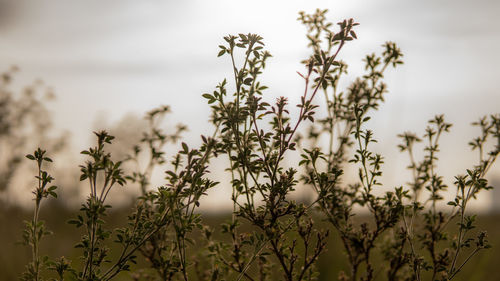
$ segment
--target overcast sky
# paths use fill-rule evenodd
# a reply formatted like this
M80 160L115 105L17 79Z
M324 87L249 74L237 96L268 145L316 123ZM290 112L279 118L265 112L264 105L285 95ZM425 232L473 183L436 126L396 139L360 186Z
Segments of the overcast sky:
M451 134L446 138L442 153L446 167L441 169L451 183L453 175L463 172L474 158L468 151L467 142L477 131L469 127L470 122L485 114L500 112L499 74L500 56L500 1L488 0L468 1L464 0L444 1L429 0L413 1L390 0L374 1L237 1L170 1L148 0L136 1L0 0L0 68L4 69L13 64L21 67L15 82L19 87L40 78L53 87L58 98L53 105L56 128L72 131L74 145L77 151L89 144L91 130L98 116L105 116L113 123L132 111L140 117L146 111L160 104L171 104L174 114L170 117L173 122L182 121L190 127L187 141L196 144L199 134L211 131L205 124L210 112L200 94L213 90L214 86L225 77L230 77L230 65L226 58L215 58L223 36L232 33L257 33L263 36L267 47L273 55L265 75L265 83L270 86L268 100L285 94L293 105L301 93L302 83L295 71L302 69L299 63L307 54L304 29L296 20L298 11L313 12L316 8L329 9L331 22L352 17L361 24L357 30L358 40L347 45L340 57L349 64L350 79L363 72L361 60L365 54L380 51L380 45L387 40L398 42L403 52L405 64L401 68L386 75L389 92L386 102L374 116L371 124L379 141L385 145L376 148L387 157L385 182L391 185L403 184L397 174L404 169L406 157L396 154L396 134L409 130L422 133L427 120L441 112L455 125ZM493 172L498 174L500 165L496 165ZM458 155L463 161L455 161Z

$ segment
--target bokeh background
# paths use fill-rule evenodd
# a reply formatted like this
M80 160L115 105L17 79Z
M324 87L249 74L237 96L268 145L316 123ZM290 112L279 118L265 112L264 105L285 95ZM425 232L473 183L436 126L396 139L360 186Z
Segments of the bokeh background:
M454 175L462 173L478 160L466 143L479 132L469 124L483 115L500 112L499 74L500 56L500 2L492 0L405 1L391 0L365 1L261 1L226 0L222 1L162 1L154 0L132 1L0 0L0 70L8 70L14 64L20 69L13 73L9 91L21 94L27 85L37 85L55 97L44 103L51 126L45 130L44 141L53 145L60 152L54 156L56 177L69 205L78 202L78 153L93 142L92 130L107 129L117 135L118 151L124 151L140 137L137 133L144 125L142 118L145 112L162 104L170 105L173 113L168 116L165 126L172 129L179 121L190 127L183 140L192 146L200 143L199 135L212 132L208 122L210 111L200 94L211 91L225 77L231 77L231 67L227 58L215 58L223 36L228 34L253 32L263 36L268 50L273 54L263 79L269 87L266 98L271 101L278 96L287 96L292 104L297 104L303 84L295 72L302 70L301 60L308 56L305 30L296 20L299 11L311 12L318 8L330 10L329 17L334 22L351 17L361 24L357 30L358 40L349 43L340 56L350 65L346 83L363 73L363 58L365 54L381 51L381 43L395 41L403 51L405 65L394 71L388 71L385 78L389 88L386 102L372 117L370 125L380 143L374 148L386 158L384 184L389 187L405 184L406 156L398 153L396 135L405 131L423 133L427 121L437 114L443 114L454 126L451 133L443 137L439 170L451 185ZM1 260L13 262L11 266L0 269L0 280L12 280L15 270L22 270L23 256L15 253L21 246L12 246L29 209L23 207L31 204L28 168L21 169L2 187L0 195L5 209L0 215L3 238L0 243L8 249L0 254ZM500 165L495 165L489 174L491 183L499 188L481 196L472 207L486 218L485 228L492 231L493 239L500 241L495 212L500 212ZM222 186L212 192L203 203L205 212L221 213L231 207L230 193ZM40 134L27 128L25 134L31 141L22 146L24 155L39 146ZM483 254L480 259L485 269L492 263L491 254ZM10 154L7 141L1 140L0 157ZM136 193L132 190L116 201L124 202ZM161 185L161 171L157 171L156 180ZM485 278L464 280L498 280ZM9 163L0 163L4 169ZM9 269L9 275L1 274Z

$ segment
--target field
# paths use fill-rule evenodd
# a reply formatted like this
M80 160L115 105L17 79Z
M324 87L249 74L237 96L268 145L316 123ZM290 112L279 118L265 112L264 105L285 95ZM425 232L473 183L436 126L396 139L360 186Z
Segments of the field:
M20 239L23 226L23 220L29 219L32 214L26 210L15 207L1 206L0 224L3 228L0 232L1 245L0 260L0 281L17 280L25 265L30 260L30 252L29 248L16 243ZM468 263L462 273L458 275L456 280L469 281L496 281L500 272L498 264L500 257L500 223L500 214L478 216L478 227L487 230L489 238L493 248L482 252ZM55 204L42 210L42 219L46 221L48 228L56 234L46 237L41 246L41 254L59 258L62 254L71 259L73 258L69 256L78 256L79 251L71 246L78 240L80 233L72 226L65 223L70 218L71 212L65 208ZM337 280L338 273L346 264L345 256L337 235L333 233L330 237L327 250L321 257L318 264L320 271L320 280ZM128 210L124 210L112 212L106 221L109 225L118 226L123 222ZM206 214L203 221L216 229L221 222L229 218L225 215ZM123 273L118 280L131 280L129 273ZM377 280L386 280L382 272L377 274ZM220 238L216 230L215 237ZM141 265L141 259L138 264Z

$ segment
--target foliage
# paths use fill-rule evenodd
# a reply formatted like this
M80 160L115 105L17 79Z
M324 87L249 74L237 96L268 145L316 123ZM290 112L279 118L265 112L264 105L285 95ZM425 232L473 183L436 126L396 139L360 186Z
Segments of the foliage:
M480 191L490 189L484 177L500 152L500 118L494 114L475 123L483 132L469 144L479 152L479 163L455 178L456 197L443 208L440 204L448 187L437 171L439 138L452 127L440 115L431 120L422 138L411 132L401 134L400 150L409 154L412 178L407 186L383 189L381 179L384 158L370 149L375 140L373 131L365 129L371 110L377 110L388 89L382 80L385 71L402 63L402 53L394 42L384 43L381 55L369 54L365 59L365 74L355 80L344 90L339 89L339 81L347 72L347 64L339 59L340 51L357 36L354 29L358 24L351 19L339 22L336 27L325 19L326 11L318 10L312 14L300 13L299 20L306 26L311 56L304 61L305 72L297 74L304 80L304 89L298 106L298 118L291 116L288 100L282 96L272 104L265 101L263 94L267 88L259 79L271 55L265 49L262 37L254 34L227 35L217 55L229 58L234 74L234 86L224 79L212 93L203 94L213 112L214 133L211 137L203 136L200 148L190 148L184 141L170 162L162 148L168 143L176 143L185 127L180 126L171 135L160 128L159 121L170 109L163 106L148 113L149 128L126 161L134 162L137 168L131 174L124 174L121 161L113 161L106 149L114 138L104 131L96 133L97 145L81 152L90 159L81 166L81 181L89 182L89 194L76 217L68 222L83 230L76 247L81 249L81 260L71 262L63 258L55 261L39 256L38 249L41 239L47 232L38 218L41 200L50 195L55 196L55 187L46 187L54 179L42 169L42 163L50 160L41 149L26 157L38 163L38 186L35 190L35 212L33 220L27 223L23 241L33 249L33 259L22 278L26 280L42 280L42 276L55 276L55 280L112 280L124 271L133 271L132 278L136 280L297 280L317 280L319 273L316 265L319 257L327 248L327 237L334 235L342 241L349 268L339 273L339 280L374 280L382 274L388 280L452 280L472 257L489 246L484 231L473 236L475 216L467 213L467 207ZM203 224L199 208L201 198L219 184L209 177L210 160L216 157L227 159L233 207L231 219L220 226L221 237L215 237L216 231ZM125 226L114 230L108 229L104 220L111 207L106 203L111 189L128 183L140 186L141 194ZM311 187L316 197L309 203L298 202L293 196L295 189ZM151 189L152 170L160 166L165 169L165 185ZM326 117L317 117L317 95L322 92L326 102ZM351 184L345 179L344 170L358 167L358 179ZM415 150L423 138L426 142L423 159L416 160ZM458 236L450 238L449 227L456 223ZM140 259L146 261L150 269L133 266ZM287 159L292 154L301 155L297 164ZM327 227L318 227L317 218L327 221ZM360 212L366 212L368 221L358 220ZM244 56L241 65L236 64L240 52ZM490 138L495 146L487 153ZM305 136L299 133L304 126L308 126ZM319 145L326 137L328 146ZM145 156L148 160L144 166L142 160ZM111 248L120 250L111 254Z
M49 148L54 153L60 150L64 145L64 140L60 137L53 137L49 131L52 125L50 115L46 105L46 102L54 98L54 94L50 88L44 85L41 81L37 81L27 86L18 93L12 89L13 80L18 69L17 67L12 67L0 74L0 152L2 156L0 160L0 194L8 189L17 172L21 169L23 156L27 151L39 145ZM36 135L36 139L31 136Z

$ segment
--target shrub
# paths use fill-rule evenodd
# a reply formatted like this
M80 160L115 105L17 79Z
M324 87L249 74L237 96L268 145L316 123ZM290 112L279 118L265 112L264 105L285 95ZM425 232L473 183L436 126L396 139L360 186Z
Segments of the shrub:
M297 119L290 115L287 98L281 97L271 104L265 101L262 93L267 89L259 78L271 54L266 51L261 37L254 34L226 35L218 55L229 57L234 73L234 90L225 79L210 93L202 94L213 110L213 136L202 136L202 146L193 149L183 142L169 164L162 148L167 142L178 142L183 126L171 135L160 129L156 120L169 110L165 106L147 113L150 127L127 161L135 161L138 169L127 176L121 167L122 162L112 160L106 148L114 139L104 131L96 133L97 145L81 152L90 159L81 166L81 180L89 183L89 194L76 217L69 222L82 230L82 238L75 246L81 250L80 262L62 258L55 261L40 256L38 249L41 240L48 232L38 218L42 199L55 195L56 187L49 185L54 179L43 170L43 164L51 161L41 149L26 157L37 162L38 170L34 217L26 226L24 242L32 248L33 259L23 276L23 280L41 280L44 275L58 280L110 280L131 269L134 280L286 280L317 280L319 273L315 263L327 247L327 236L336 235L344 246L348 267L339 274L339 280L374 280L377 275L389 280L452 280L472 257L489 246L484 231L472 237L475 217L466 212L468 203L482 190L490 188L484 178L500 150L500 117L493 115L474 124L481 128L481 135L470 143L472 149L479 151L480 162L455 179L456 197L445 207L439 206L448 188L436 170L440 137L452 127L440 115L431 120L422 138L411 132L401 134L400 150L409 154L412 178L408 186L380 189L383 157L370 150L375 141L373 132L365 128L371 110L377 110L387 90L382 78L385 71L402 63L402 53L394 42L385 43L380 56L373 54L365 57L366 73L344 90L338 89L339 81L347 71L347 65L338 58L342 49L356 37L355 28L358 24L351 19L339 22L337 28L326 20L326 11L318 10L312 14L300 13L299 20L306 26L311 56L304 61L305 69L299 76L304 80L304 87L298 108L300 112ZM216 157L227 158L233 208L231 218L219 227L222 237L202 222L200 199L219 184L209 177L210 160ZM107 203L109 191L127 183L139 185L141 193L125 227L109 230L103 220L111 207ZM153 167L167 165L165 185L151 189L150 179ZM313 201L308 203L297 202L292 195L294 190L310 187L315 193ZM344 183L343 171L350 168L359 168L359 178L352 184ZM316 118L318 93L322 93L326 101L326 118ZM414 154L418 143L425 141L424 157L419 161ZM139 260L147 262L149 270L132 265ZM288 154L300 154L298 163L288 160ZM487 153L488 139L494 139L494 148ZM150 159L144 168L140 164L140 156ZM457 228L455 237L448 235L452 224ZM299 135L300 127L309 126L305 135ZM241 65L235 64L240 52L244 58ZM328 222L321 226L314 219ZM327 146L319 145L326 138ZM111 249L119 251L111 255Z

